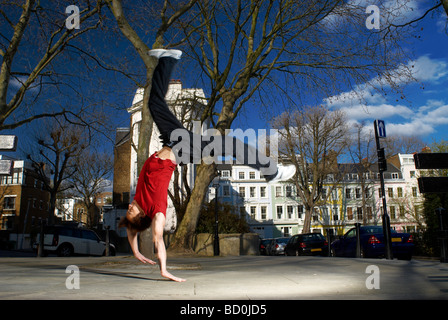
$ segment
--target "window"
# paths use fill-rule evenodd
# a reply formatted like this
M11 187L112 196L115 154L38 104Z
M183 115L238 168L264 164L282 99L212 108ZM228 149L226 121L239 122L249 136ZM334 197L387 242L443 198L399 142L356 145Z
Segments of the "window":
M416 176L415 171L410 171L410 178L416 178Z
M287 215L288 219L293 219L294 217L294 207L292 205L288 205L287 208Z
M221 177L224 178L229 178L230 176L230 171L228 170L222 170L221 173Z
M277 186L275 189L276 193L276 197L281 197L282 195L282 188L281 186Z
M239 176L238 174L239 180L244 180L245 178L245 172L239 172Z
M276 210L277 212L277 219L282 219L283 217L283 207L281 206L277 206Z
M16 197L14 196L5 196L4 198L4 202L3 209L6 210L14 210L15 208Z
M352 207L347 207L347 219L349 220L353 220L353 214Z
M403 189L400 187L398 187L397 190L397 197L403 197Z
M351 188L346 188L345 191L346 199L351 199Z
M371 196L371 192L370 187L365 187L365 196L366 198L370 198Z
M321 193L321 198L322 200L326 200L327 196L327 190L326 188L322 188Z
M3 214L1 218L0 219L1 224L0 225L0 230L9 230L13 229L14 225L14 215L7 214Z
M304 206L302 205L298 205L298 218L301 219L302 219L302 215L304 212Z
M252 198L256 197L256 187L250 187L250 197Z
M334 207L333 210L333 219L334 221L338 221L339 219L339 212L338 207Z
M245 196L245 187L239 187L239 196L242 198L246 197Z
M292 228L290 227L281 227L283 234L284 237L289 237L291 236L291 232Z
M250 173L249 171L249 179L255 179L255 172L251 171Z
M417 197L417 187L412 187L412 191L413 197Z
M250 206L250 216L252 220L255 220L256 218L256 208L257 210L256 206Z
M223 196L230 196L230 186L226 185L222 187L223 189Z
M265 206L261 206L260 208L261 214L261 218L262 220L266 220L267 218L267 207Z
M401 205L399 208L399 214L400 218L404 218L405 216L405 207Z
M390 212L390 217L392 220L396 219L396 215L395 206L390 206L389 210Z
M392 173L391 175L392 179L399 179L399 174L397 173Z
M363 218L363 211L362 207L358 207L357 210L357 218L358 220L362 220Z
M352 238L356 237L356 229L354 229L350 230L346 235L346 238Z
M286 186L286 196L288 197L292 197L292 186Z
M355 192L356 199L361 199L362 197L361 192L361 188L357 188L356 187Z
M393 188L388 188L388 196L389 198L393 198Z
M266 196L266 188L265 186L261 186L260 189L260 196L261 198L265 198Z

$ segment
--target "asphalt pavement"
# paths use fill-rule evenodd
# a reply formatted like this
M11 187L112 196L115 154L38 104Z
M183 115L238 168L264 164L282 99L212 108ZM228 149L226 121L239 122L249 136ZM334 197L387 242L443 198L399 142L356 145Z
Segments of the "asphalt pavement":
M51 257L37 258L24 255L12 257L4 252L0 256L0 300L185 300L365 300L448 300L448 264L433 260L420 260L414 259L410 261L394 260L315 257L255 256L203 257L197 256L169 256L168 261L168 269L173 274L188 280L180 283L169 281L161 277L157 266L143 264L128 255L109 257Z

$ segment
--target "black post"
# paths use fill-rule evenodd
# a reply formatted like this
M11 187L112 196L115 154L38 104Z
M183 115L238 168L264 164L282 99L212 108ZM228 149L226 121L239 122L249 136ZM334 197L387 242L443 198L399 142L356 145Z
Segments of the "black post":
M44 238L45 226L46 222L45 219L41 219L40 235L39 240L39 244L38 248L37 257L43 257L44 255Z
M440 244L441 248L440 261L444 263L448 262L448 219L446 210L443 208L439 208L435 210L437 215L439 219L440 227Z
M331 243L333 236L333 229L327 229L327 239L328 251L327 256L330 257L331 257Z
M356 231L356 258L361 258L361 247L360 230L360 223L355 223Z
M105 251L105 256L110 256L110 236L109 234L110 226L106 226L106 242L105 240L106 244Z
M381 192L383 207L383 211L382 220L383 230L385 245L385 251L386 259L393 259L392 250L391 236L390 225L390 220L387 211L387 206L386 201L384 181L383 172L387 170L387 163L384 154L384 149L380 147L380 142L378 132L378 123L375 119L374 124L375 136L377 149L380 180L381 188Z
M214 256L219 256L220 254L219 242L218 223L218 191L219 185L216 185L215 188L215 220L214 233L215 231L214 240Z

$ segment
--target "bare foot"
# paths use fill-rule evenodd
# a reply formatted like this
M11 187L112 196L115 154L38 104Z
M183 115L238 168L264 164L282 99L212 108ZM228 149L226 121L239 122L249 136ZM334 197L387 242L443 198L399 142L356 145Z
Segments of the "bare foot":
M180 282L184 282L187 280L185 279L184 279L177 277L174 276L168 272L161 272L161 276L173 281Z

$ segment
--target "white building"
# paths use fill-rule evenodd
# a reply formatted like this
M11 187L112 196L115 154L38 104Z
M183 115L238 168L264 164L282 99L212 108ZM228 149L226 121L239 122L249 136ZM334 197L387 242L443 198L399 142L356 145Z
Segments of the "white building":
M184 89L180 80L171 80L166 97L166 101L171 110L186 128L196 133L201 134L207 129L207 123L199 127L194 127L192 121L195 120L195 114L201 109L201 105L206 103L205 95L202 89ZM131 106L128 110L131 118L131 134L132 144L137 146L141 120L141 112L143 104L143 88L139 88L136 92ZM137 153L136 149L131 147L131 155L130 202L135 195L139 172L137 172ZM175 230L177 221L175 217L174 207L170 199L168 199L166 230ZM150 154L154 153L162 148L162 144L159 138L160 133L156 125L154 125L151 137L150 146ZM177 170L188 170L188 176L187 180L190 187L192 188L194 184L195 170L195 165L189 164L185 166L178 166ZM181 189L183 186L183 182L179 178L179 182ZM174 188L171 182L170 189Z
M243 165L232 165L228 164L217 166L221 173L218 195L220 201L228 203L235 207L240 216L245 216L252 232L258 233L261 238L288 236L302 232L305 214L303 203L296 193L295 186L291 183L280 183L270 184L261 176L259 171ZM336 235L341 235L358 223L370 225L381 225L382 221L383 206L380 188L379 174L375 169L370 172L366 173L362 183L355 164L344 164L339 167L345 172L343 180L338 182L328 179L323 188L325 195L314 209L311 224L311 231L326 234L329 229ZM422 198L418 192L417 181L412 155L397 155L401 164L397 165L393 159L388 163L388 171L384 172L387 211L391 220L391 227L399 231L407 232L417 231L419 223L417 211ZM209 201L215 197L215 189L211 186L209 193ZM363 198L361 184L365 184L366 194Z

